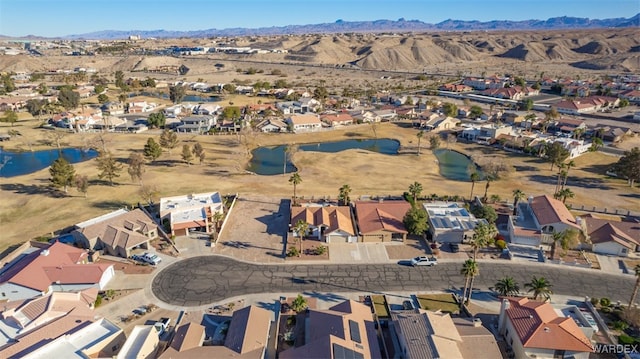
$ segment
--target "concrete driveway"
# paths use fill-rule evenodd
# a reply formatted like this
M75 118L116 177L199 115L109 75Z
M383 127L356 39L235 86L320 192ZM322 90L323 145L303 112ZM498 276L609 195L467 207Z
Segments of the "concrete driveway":
M606 255L596 254L598 260L600 264L601 271L614 274L627 274L629 273L622 259L616 256L610 256Z

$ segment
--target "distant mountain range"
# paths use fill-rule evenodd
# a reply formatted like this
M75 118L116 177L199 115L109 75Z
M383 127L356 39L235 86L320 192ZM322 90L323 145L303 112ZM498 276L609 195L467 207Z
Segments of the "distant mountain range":
M149 30L131 30L127 31L109 30L65 36L64 39L101 39L105 40L127 38L131 35L138 35L142 38L177 38L181 37L196 38L219 36L278 35L291 34L369 32L401 32L424 31L484 31L507 30L546 30L638 27L640 27L640 13L630 18L593 19L563 16L551 18L544 20L529 20L519 21L495 20L486 22L455 20L449 19L436 24L427 23L417 20L406 20L402 18L397 20L351 21L338 20L333 23L298 25L290 25L278 27L214 29L187 31ZM31 34L28 38L36 38Z

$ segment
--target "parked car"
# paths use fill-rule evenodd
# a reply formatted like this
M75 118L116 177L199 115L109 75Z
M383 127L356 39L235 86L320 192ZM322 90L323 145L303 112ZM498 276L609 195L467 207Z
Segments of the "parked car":
M140 257L149 264L156 265L160 263L162 259L158 256L154 254L152 254L146 252Z
M141 306L133 310L132 312L137 315L143 315L147 313L147 309L145 307Z
M131 259L138 262L147 263L147 261L139 255L135 255L135 254L130 256Z
M411 265L414 266L432 266L437 265L437 259L434 257L419 256L414 258L411 261Z
M450 248L452 253L456 253L459 252L459 245L456 243L450 243Z

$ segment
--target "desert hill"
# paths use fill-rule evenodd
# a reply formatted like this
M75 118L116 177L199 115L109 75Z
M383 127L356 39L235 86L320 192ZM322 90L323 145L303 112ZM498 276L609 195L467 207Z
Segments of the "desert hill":
M197 57L141 56L104 56L80 57L60 56L60 62L51 57L11 56L0 56L0 71L45 71L54 68L75 66L90 67L110 73L117 70L128 71L140 71L164 65L186 65L198 73L206 73L205 68L211 68L210 59L236 61L252 61L273 64L316 64L372 70L405 71L417 73L445 68L449 71L457 69L503 69L509 66L526 66L544 71L550 66L561 67L556 69L560 74L566 69L578 71L591 70L622 72L640 72L640 39L635 28L619 29L532 31L458 32L390 34L331 34L254 36L227 39L230 45L266 49L284 49L289 52L285 54L270 53L266 54L237 55L213 54ZM146 47L165 48L176 44L178 40L146 40L137 44ZM212 39L179 39L180 46L216 46ZM203 66L203 71L198 71L199 66Z

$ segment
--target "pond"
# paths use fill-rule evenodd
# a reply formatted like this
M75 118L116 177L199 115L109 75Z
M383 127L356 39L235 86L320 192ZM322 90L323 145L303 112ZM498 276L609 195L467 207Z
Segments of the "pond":
M386 139L351 139L353 140L308 144L302 144L298 146L300 151L312 151L333 153L351 149L362 149L389 155L396 155L400 146L398 140ZM295 172L296 168L285 156L285 145L269 147L260 147L252 151L252 158L248 170L260 175L272 175Z
M220 101L220 97L216 96L210 96L188 95L184 95L182 102L216 102ZM131 93L127 96L130 98L140 96L153 97L162 99L169 100L169 95L165 93L147 92L143 92L136 93Z
M61 156L71 163L76 163L85 161L97 157L98 153L94 150L84 150L76 148L68 148L29 152L8 152L0 148L0 177L13 177L32 173L48 167L57 159Z
M460 152L444 149L436 149L434 152L439 164L440 174L447 179L459 181L470 181L470 174L475 171L480 172L480 171L476 164L472 162L470 158Z

